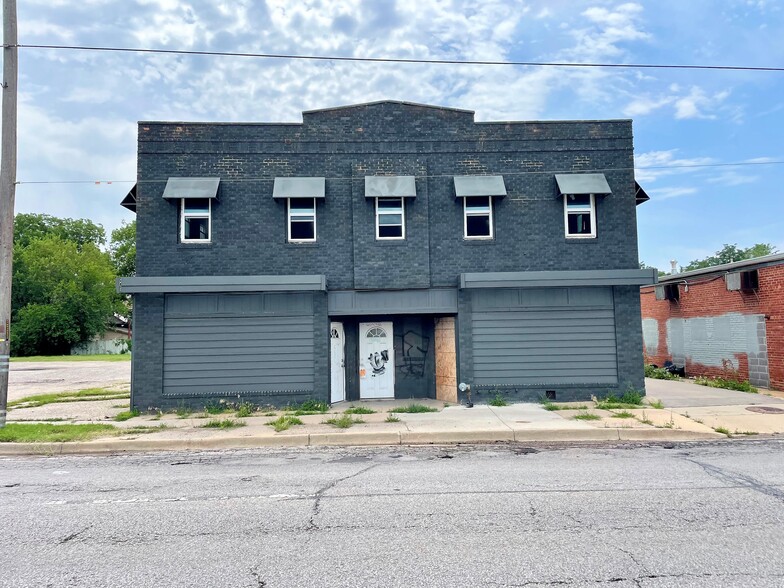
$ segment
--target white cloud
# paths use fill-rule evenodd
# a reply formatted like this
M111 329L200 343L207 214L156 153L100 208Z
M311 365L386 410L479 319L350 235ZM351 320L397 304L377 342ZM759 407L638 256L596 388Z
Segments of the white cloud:
M653 201L657 201L695 194L699 191L693 187L668 187L648 191Z
M661 177L683 173L691 173L700 170L702 166L716 162L713 158L706 157L681 158L676 156L678 149L654 151L639 154L635 156L635 175L638 182L653 182Z
M709 177L706 181L713 184L719 184L725 186L737 186L756 182L760 179L759 176L755 176L743 174L736 171L731 170L722 172L720 174Z

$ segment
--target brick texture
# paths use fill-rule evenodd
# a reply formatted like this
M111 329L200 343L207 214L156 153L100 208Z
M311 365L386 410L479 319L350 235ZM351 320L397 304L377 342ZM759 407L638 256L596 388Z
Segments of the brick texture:
M653 286L641 288L641 304L643 321L646 325L646 361L662 365L667 359L679 365L683 364L670 347L681 344L668 340L667 321L674 319L705 319L708 325L718 325L724 320L729 326L730 336L722 339L716 337L711 348L711 334L700 337L701 353L705 348L714 355L708 356L727 360L738 370L742 378L764 383L765 373L771 388L784 390L784 263L758 268L759 290L754 292L728 291L723 273L701 275L688 279L688 292L684 284L679 284L679 301L656 300ZM721 375L726 371L719 360L707 365L686 354L685 365L688 375ZM739 350L743 338L753 340L756 334L759 353L750 353ZM736 327L742 318L743 328Z

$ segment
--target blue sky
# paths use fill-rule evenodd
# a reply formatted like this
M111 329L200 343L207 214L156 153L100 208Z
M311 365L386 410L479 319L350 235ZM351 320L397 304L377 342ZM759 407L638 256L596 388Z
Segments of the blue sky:
M784 161L784 72L697 71L373 64L79 52L24 48L20 50L19 161L16 211L91 218L109 230L134 217L118 205L135 176L136 120L300 122L300 111L384 99L404 100L475 110L477 120L520 120L633 118L637 168L638 179L652 198L638 210L641 261L667 270L671 258L683 265L733 242L745 246L768 241L784 251L784 165L769 162ZM468 0L266 0L27 0L19 3L19 41L23 44L54 44L436 59L694 64L772 66L784 64L784 12L779 2L759 0L607 2L599 0L496 1ZM23 182L104 180L100 183L27 184ZM752 164L735 167L673 167L740 162Z

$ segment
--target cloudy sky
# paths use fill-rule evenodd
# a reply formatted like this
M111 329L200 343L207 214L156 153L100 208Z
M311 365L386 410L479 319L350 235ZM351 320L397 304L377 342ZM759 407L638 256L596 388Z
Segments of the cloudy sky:
M633 118L638 179L652 199L638 209L641 261L664 268L708 255L726 243L751 244L770 241L784 251L784 163L784 107L784 72L539 68L535 67L361 63L93 52L23 48L20 52L19 157L17 211L91 218L109 230L134 217L118 205L135 178L136 120L300 122L300 111L384 99L404 100L475 110L477 121ZM777 0L662 0L635 2L584 0L24 0L19 3L19 43L79 45L269 53L470 60L648 63L770 66L784 64L784 11Z

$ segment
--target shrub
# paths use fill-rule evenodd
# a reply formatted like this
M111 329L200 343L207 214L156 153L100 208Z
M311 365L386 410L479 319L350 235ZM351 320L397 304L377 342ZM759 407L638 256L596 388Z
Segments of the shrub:
M489 400L488 404L495 407L499 407L508 406L509 403L506 400L500 393L496 393L496 394L493 398Z
M679 376L675 375L670 372L665 368L657 367L651 364L647 364L645 367L645 377L656 379L669 380L680 380Z

